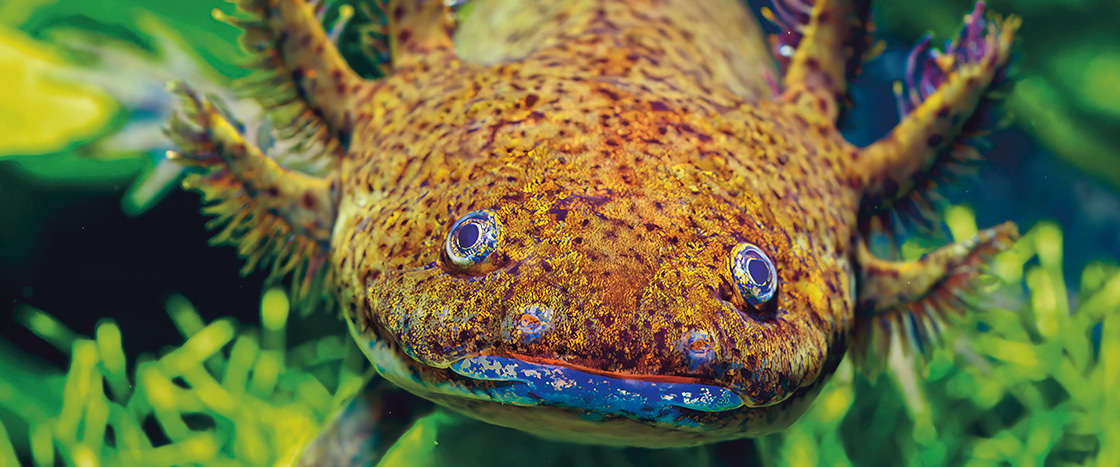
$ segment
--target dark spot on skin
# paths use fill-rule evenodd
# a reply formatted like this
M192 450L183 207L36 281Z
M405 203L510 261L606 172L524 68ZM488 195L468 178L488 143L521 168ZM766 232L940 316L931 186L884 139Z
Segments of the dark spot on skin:
M614 101L618 101L620 96L616 93L612 91L605 89L601 88L596 91L606 96L611 100Z
M942 143L943 139L940 135L934 135L930 136L927 142L929 147L934 148L938 146Z
M566 218L569 212L567 209L559 208L553 208L549 210L556 218L558 222L563 222Z
M527 109L532 108L539 101L539 97L535 94L530 94L524 98L524 104Z
M668 106L664 103L660 101L651 101L650 106L651 110L656 111L667 111L669 110Z
M398 43L407 43L411 37L412 33L410 29L404 29L399 32L398 37Z
M303 199L303 205L308 208L313 208L317 205L317 201L312 193L309 192L304 194Z
M936 114L937 118L943 119L948 117L950 113L950 109L946 106L942 106Z
M651 232L659 227L651 223L647 223L643 225L647 231Z
M892 198L896 196L898 192L899 188L898 184L893 180L889 178L883 182L884 188L884 194L888 197Z

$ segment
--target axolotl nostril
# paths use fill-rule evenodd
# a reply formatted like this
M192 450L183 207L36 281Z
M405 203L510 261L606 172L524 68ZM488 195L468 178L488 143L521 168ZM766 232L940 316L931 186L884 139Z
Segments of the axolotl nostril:
M948 167L977 157L968 143L980 125L974 115L1004 78L1017 20L989 21L980 2L966 17L962 33L938 52L924 42L910 55L909 75L898 91L901 121L887 136L863 148L847 143L835 127L851 80L870 42L869 4L860 0L778 1L763 14L784 29L768 43L746 5L738 0L473 1L469 12L456 12L440 1L389 1L379 43L387 60L383 79L365 80L349 67L320 23L315 2L242 0L230 22L244 29L243 44L261 57L253 86L287 144L266 155L220 107L183 86L183 108L169 128L181 147L175 158L197 169L185 183L202 192L223 229L218 240L237 245L251 267L270 266L275 276L294 275L300 294L330 294L341 307L355 339L384 378L418 395L482 420L564 440L620 445L679 446L760 435L780 429L799 418L849 348L861 368L883 361L893 338L927 350L990 255L1007 247L1017 231L1009 222L908 263L876 258L868 246L871 236L895 230L894 221L928 214L924 195Z

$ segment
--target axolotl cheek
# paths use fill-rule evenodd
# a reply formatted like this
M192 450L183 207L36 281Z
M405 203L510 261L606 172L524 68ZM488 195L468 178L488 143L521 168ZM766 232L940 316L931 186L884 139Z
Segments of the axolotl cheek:
M687 330L680 339L678 347L680 352L684 355L686 361L690 372L695 372L711 364L715 357L715 353L712 347L709 334L705 331L701 330Z
M552 318L554 311L552 307L533 304L522 307L518 313L511 314L512 322L509 327L511 340L524 344L531 344L538 341L553 329Z

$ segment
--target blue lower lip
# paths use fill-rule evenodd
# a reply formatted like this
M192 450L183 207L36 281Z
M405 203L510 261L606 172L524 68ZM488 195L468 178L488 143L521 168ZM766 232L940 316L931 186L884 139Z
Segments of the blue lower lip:
M460 375L477 380L522 383L498 386L490 391L491 396L504 403L534 406L544 405L584 409L592 413L615 413L643 419L660 420L676 415L680 408L704 412L723 412L744 406L742 399L732 391L721 387L697 384L646 381L606 377L559 366L531 363L507 357L489 356L477 356L461 360L451 365L451 370Z

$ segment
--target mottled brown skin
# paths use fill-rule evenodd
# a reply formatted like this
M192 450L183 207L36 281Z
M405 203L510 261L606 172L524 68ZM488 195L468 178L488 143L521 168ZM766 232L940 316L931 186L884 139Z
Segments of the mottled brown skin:
M929 167L939 146L910 147L903 144L934 130L950 142L960 126L935 123L936 108L915 111L913 128L863 151L843 140L834 123L848 63L859 55L847 42L849 2L820 1L808 27L818 32L791 62L781 85L757 24L737 0L516 2L478 0L457 30L437 2L388 4L392 74L375 82L360 81L338 58L299 55L324 46L320 29L295 30L276 52L304 91L307 114L322 124L323 145L345 141L349 148L332 153L338 168L322 177L337 196L333 232L317 254L328 261L334 290L359 341L387 343L423 384L385 374L406 389L482 419L563 439L634 445L682 445L768 433L798 418L842 357L858 321L856 279L920 302L938 285L912 291L898 281L894 263L880 261L864 272L860 202L897 198L898 181ZM619 416L595 422L580 419L578 410L549 407L518 407L443 394L434 383L462 380L446 367L474 354L507 356L621 378L698 383L730 388L744 398L743 409L694 415L701 428L652 424ZM503 225L501 244L483 263L466 269L450 264L442 246L452 224L464 214L482 209L495 214ZM728 264L732 248L745 241L758 246L774 260L780 284L771 304L751 308L737 291ZM960 85L964 97L945 96L942 105L967 116L1007 54L970 71L981 80ZM516 329L531 305L553 309L547 332L535 340L523 339ZM972 244L944 261L935 275L949 275L982 262ZM682 339L701 330L712 362L691 367ZM292 29L292 12L277 15L271 31ZM1009 233L980 241L989 250Z
M824 349L842 333L852 309L847 258L858 199L837 161L853 154L834 128L814 128L781 105L746 107L744 98L726 91L697 94L649 89L642 80L611 71L642 67L639 54L581 63L575 51L556 51L563 59L528 60L495 68L449 67L443 76L424 75L433 83L448 83L450 89L433 88L411 101L385 102L384 120L375 119L356 139L355 169L343 168L344 197L333 250L343 289L369 291L368 308L352 315L362 328L392 336L423 363L442 367L470 353L513 353L562 361L597 370L632 375L675 375L751 388L757 380L782 382L750 394L760 406L779 400L790 390L815 381L825 358ZM726 264L731 247L747 240L772 253L783 282L776 313L751 317L735 296ZM450 275L441 256L444 235L459 216L483 209L495 212L504 224L504 243L485 269ZM554 331L530 346L504 337L531 303L556 308ZM708 331L721 365L690 375L676 341L689 328ZM626 43L603 45L603 50L632 50ZM783 356L770 366L761 364L768 354ZM799 133L809 136L799 142L785 135ZM382 83L388 88L398 83L395 76ZM405 73L398 78L406 83L416 78ZM431 129L419 133L401 128Z

